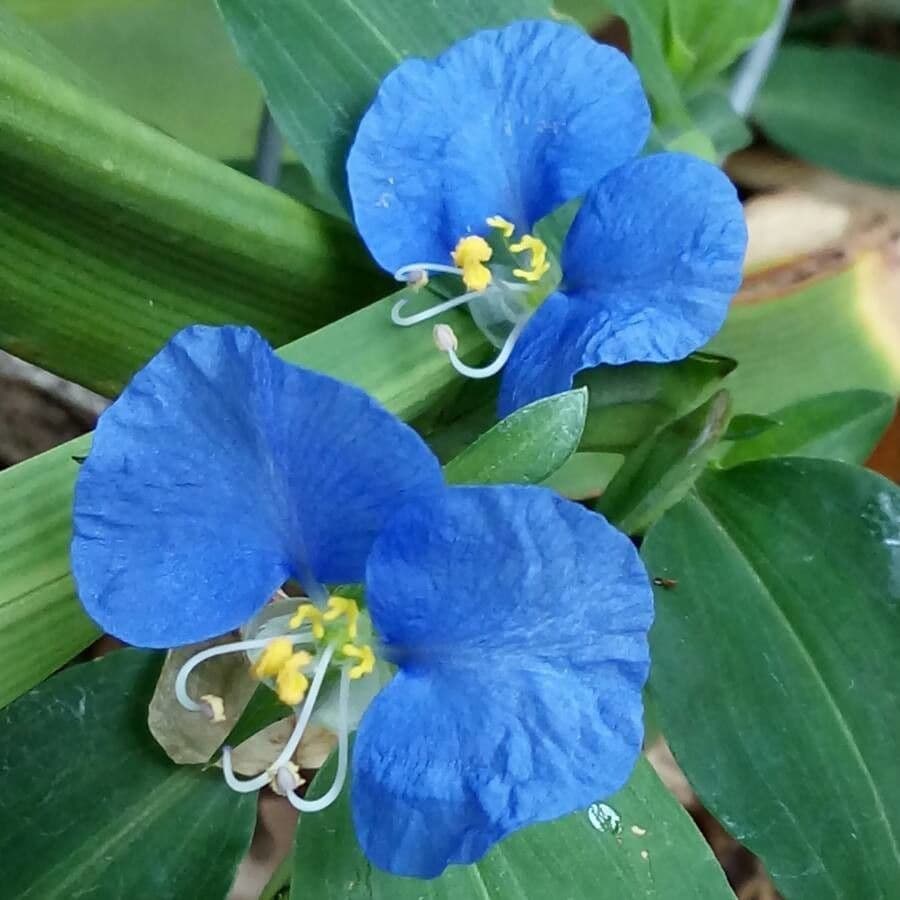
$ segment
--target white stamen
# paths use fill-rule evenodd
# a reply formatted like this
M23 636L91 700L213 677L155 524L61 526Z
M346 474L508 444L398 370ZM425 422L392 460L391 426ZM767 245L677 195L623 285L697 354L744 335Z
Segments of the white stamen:
M317 812L326 808L334 802L340 794L347 776L349 751L349 717L348 713L349 701L349 665L342 670L341 677L339 703L338 762L334 781L328 791L319 798L312 800L307 800L298 796L293 790L286 793L287 798L292 805L301 812Z
M409 298L401 298L393 307L391 311L391 318L394 324L405 327L418 324L459 306L466 304L483 295L483 292L469 292L446 301L441 302L418 313L407 316L400 315L403 309L409 301Z
M447 350L450 361L456 371L465 376L474 379L484 379L492 376L501 370L509 358L527 319L523 317L514 327L505 341L497 357L487 366L476 368L471 367L462 362L453 348Z
M408 264L401 267L395 271L394 278L398 281L406 283L414 283L421 280L423 273L433 272L434 273L462 275L462 269L454 266L437 263L422 262Z
M326 647L317 663L311 686L305 698L294 728L287 742L278 757L266 771L250 779L239 779L234 774L231 757L231 748L227 746L222 748L222 763L225 780L229 787L239 793L247 793L259 790L272 780L273 775L293 757L311 717L313 709L326 674L329 663L335 651L334 645Z
M267 637L219 645L199 652L190 658L181 668L176 677L174 692L180 704L185 708L191 711L209 713L209 705L206 701L199 703L191 698L187 691L187 682L190 675L195 668L206 660L231 653L264 648L272 641L273 637ZM294 644L314 643L312 637L308 632L299 632L295 634L284 635Z

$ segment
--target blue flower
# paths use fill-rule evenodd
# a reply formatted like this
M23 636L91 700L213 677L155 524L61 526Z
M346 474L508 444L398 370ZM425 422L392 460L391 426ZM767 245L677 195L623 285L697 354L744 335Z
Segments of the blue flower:
M356 224L377 262L400 279L420 285L431 271L461 276L466 292L417 315L402 315L405 299L394 308L394 322L408 326L467 303L477 324L501 351L495 362L475 370L458 359L452 336L443 331L439 345L462 374L483 378L505 367L500 396L501 416L533 400L568 388L577 372L595 365L676 361L704 344L720 328L739 282L747 235L740 204L729 179L714 166L685 154L665 153L636 159L650 132L650 111L636 70L620 52L597 43L576 28L549 22L519 22L499 30L482 31L455 45L434 61L406 60L386 77L361 123L346 165ZM584 198L556 265L534 228L541 219L575 198Z
M437 462L419 438L356 388L282 363L251 329L197 327L182 332L141 371L102 419L77 484L72 562L79 593L87 611L109 632L141 646L167 647L204 639L244 624L246 639L200 650L178 672L174 692L184 707L220 720L228 698L190 695L191 673L211 656L246 652L254 676L267 682L296 713L292 735L268 769L249 779L236 776L229 747L221 754L225 780L232 789L249 793L270 784L304 814L334 802L352 770L351 801L358 840L373 863L395 874L432 878L452 864L472 863L513 830L575 811L615 791L627 780L642 745L641 691L648 673L647 633L653 614L649 580L631 541L596 514L538 487L443 487ZM293 756L336 669L338 758L335 781L319 799L302 798ZM351 689L359 681L370 699L350 761ZM369 613L346 596L328 595L324 583L364 581ZM300 581L308 597L266 602L289 579ZM373 672L391 663L397 673L379 693Z
M407 499L439 491L443 480L437 460L417 434L356 388L280 361L253 329L195 327L180 332L131 382L118 400L101 416L90 453L76 482L71 560L79 597L89 615L107 632L140 647L173 647L220 635L248 621L286 581L295 580L316 600L324 595L323 583L361 582L372 542L390 514Z

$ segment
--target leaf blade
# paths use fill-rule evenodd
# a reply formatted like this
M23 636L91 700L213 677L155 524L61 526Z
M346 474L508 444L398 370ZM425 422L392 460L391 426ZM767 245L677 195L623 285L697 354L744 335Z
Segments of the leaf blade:
M134 370L151 356L178 328L197 321L250 323L279 344L326 323L380 293L382 283L355 235L343 223L299 205L283 195L202 156L116 110L44 64L46 55L22 50L21 29L7 14L0 19L0 150L0 344L11 352L106 394L115 394Z
M854 48L820 48L799 44L784 44L780 51L753 108L753 118L773 141L804 159L833 169L847 176L890 186L900 186L900 127L896 99L900 92L900 63L890 57Z
M654 663L650 686L670 745L699 797L736 837L761 856L780 889L788 896L888 895L900 861L898 847L900 783L893 760L891 737L900 724L891 693L897 674L895 647L900 631L896 599L900 594L900 491L881 477L843 464L821 460L783 459L755 462L704 477L694 494L677 506L648 534L641 552L652 574L677 579L677 587L658 595L657 622L650 636ZM708 766L708 746L717 746L717 766ZM704 708L703 721L689 711Z
M518 410L486 432L445 466L444 473L448 482L458 484L467 483L494 484L509 483L534 484L542 482L556 471L576 450L582 435L587 411L587 389L581 388L539 400Z
M247 850L255 822L255 797L234 795L216 774L170 764L147 732L145 713L159 668L159 655L126 649L65 671L0 713L0 767L17 775L6 788L0 811L0 842L5 858L5 890L20 898L67 898L88 887L104 896L138 895L151 884L171 896L222 897L228 890L240 859Z
M860 464L868 458L892 419L896 405L896 399L889 394L865 390L857 390L826 394L800 401L773 413L777 425L736 444L724 455L720 464L729 467L754 460L777 456L815 457Z

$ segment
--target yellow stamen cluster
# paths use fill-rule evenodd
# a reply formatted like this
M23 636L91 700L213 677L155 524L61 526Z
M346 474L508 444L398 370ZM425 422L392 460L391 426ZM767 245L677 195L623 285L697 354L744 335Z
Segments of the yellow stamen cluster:
M280 637L272 640L264 649L252 670L255 677L261 680L267 678L275 678L277 695L286 705L295 706L302 700L309 686L309 680L301 670L307 667L312 661L312 656L306 651L294 651L292 641L287 637Z
M492 275L488 267L483 264L492 258L493 250L483 236L471 235L460 239L452 253L453 264L462 270L462 279L468 291L484 291L492 281Z
M310 602L301 603L288 625L294 630L308 621L314 639L321 644L337 645L345 659L357 661L349 670L350 679L360 678L374 671L375 655L370 645L357 645L359 609L355 600L333 594L329 599L324 611ZM315 659L305 650L295 651L290 637L282 636L274 639L267 644L252 669L253 675L259 679L274 678L277 694L284 703L294 706L300 703L309 687L309 680L304 671Z
M530 283L538 282L550 269L550 264L547 258L547 247L545 243L532 235L526 234L517 242L510 245L510 250L515 253L526 252L531 252L531 261L529 270L519 268L513 269L513 275Z

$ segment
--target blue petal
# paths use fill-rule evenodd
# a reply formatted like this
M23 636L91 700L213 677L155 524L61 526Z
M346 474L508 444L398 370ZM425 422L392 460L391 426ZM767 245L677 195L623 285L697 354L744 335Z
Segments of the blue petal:
M244 623L285 580L340 582L361 580L370 546L387 516L403 501L441 489L440 466L419 437L358 389L319 374L284 364L253 329L193 327L179 333L133 380L99 422L90 455L80 471L75 494L72 564L79 595L88 614L105 630L130 643L147 647L168 647L207 639Z
M516 410L538 399L566 391L571 388L574 375L587 366L584 354L584 329L579 316L573 312L571 299L562 293L554 293L539 307L527 322L503 370L498 400L498 416L504 418Z
M367 569L367 596L374 625L401 669L365 713L354 750L352 792L354 821L361 845L374 864L397 874L434 878L448 865L477 861L494 843L522 826L567 814L617 790L628 778L640 750L642 735L641 689L648 673L647 631L653 615L649 579L631 542L599 516L540 487L449 488L437 503L410 505L395 516L375 542Z
M717 167L685 154L665 153L630 162L616 170L588 192L566 240L563 251L564 290L569 302L557 299L549 309L540 308L522 334L504 372L499 409L502 416L534 400L569 388L577 372L601 364L618 365L631 362L666 362L680 359L704 345L722 326L731 299L740 286L747 235L742 208L733 185Z
M449 254L462 234L486 231L485 218L499 214L525 229L566 201L581 194L608 171L633 157L641 149L649 133L650 113L637 71L620 51L598 44L578 28L545 21L525 21L497 30L482 31L456 44L434 61L407 59L385 78L373 104L362 120L346 165L356 224L375 259L389 272L416 261L449 262Z

